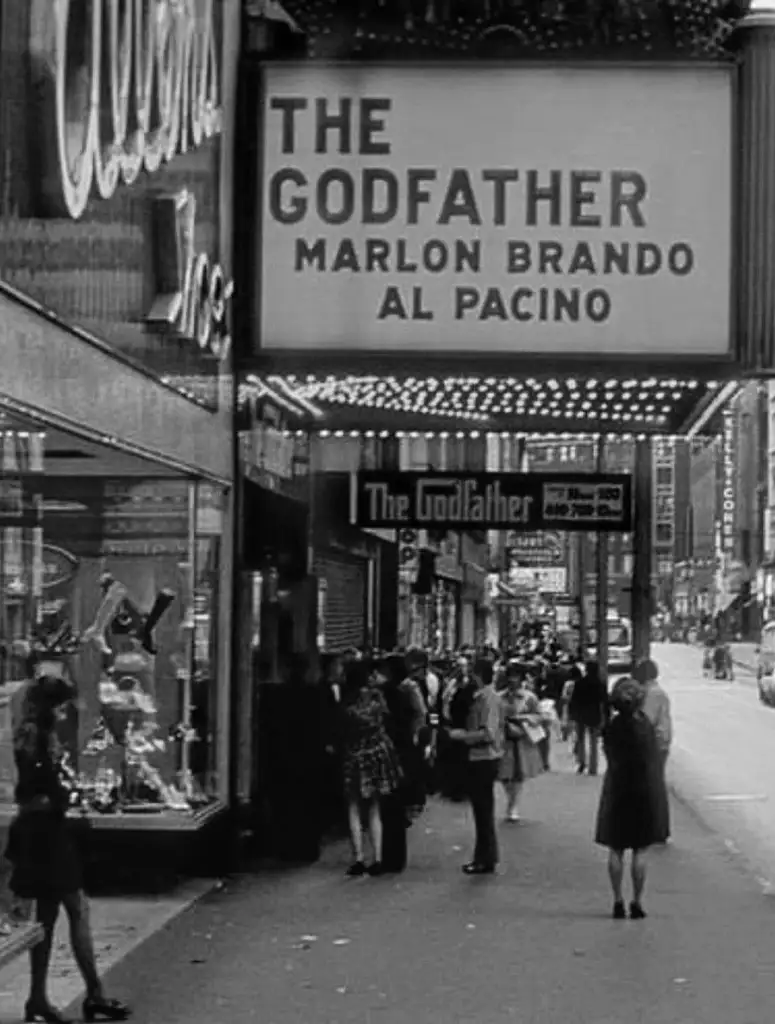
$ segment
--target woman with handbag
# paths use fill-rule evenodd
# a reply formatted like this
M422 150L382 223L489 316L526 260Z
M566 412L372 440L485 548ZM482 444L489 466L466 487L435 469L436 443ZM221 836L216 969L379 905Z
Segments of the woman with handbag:
M67 817L72 792L56 732L57 712L75 696L75 689L67 677L63 659L44 655L39 661L31 656L29 670L31 681L25 691L20 722L14 734L14 754L17 772L16 801L19 812L10 827L6 855L13 867L9 888L18 899L36 901L36 918L43 930L43 939L31 949L31 987L25 1010L25 1020L64 1024L65 1018L47 1001L47 981L53 935L60 906L64 906L69 920L72 951L87 988L82 1012L85 1021L127 1019L132 1011L121 1002L106 998L97 970L86 897L83 891L81 860L73 828L79 823Z
M504 754L501 759L498 776L504 787L507 799L506 822L515 823L520 820L519 802L524 782L541 774L543 766L539 745L545 734L537 698L527 684L527 670L519 662L511 661L506 668L506 687L501 696L505 734Z

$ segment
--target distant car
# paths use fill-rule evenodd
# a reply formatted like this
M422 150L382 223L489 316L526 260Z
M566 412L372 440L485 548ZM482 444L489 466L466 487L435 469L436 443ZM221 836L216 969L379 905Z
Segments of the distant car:
M632 636L628 621L622 618L610 618L608 622L608 656L607 661L609 674L614 673L629 673L633 667ZM596 629L590 629L590 644L587 650L587 656L591 661L597 657L596 644Z
M757 685L760 700L767 705L775 706L775 622L770 622L763 627L760 644L757 650Z

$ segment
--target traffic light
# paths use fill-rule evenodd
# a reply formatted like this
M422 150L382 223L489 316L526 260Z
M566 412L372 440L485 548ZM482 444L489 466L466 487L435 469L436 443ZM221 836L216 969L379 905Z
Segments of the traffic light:
M405 581L414 584L418 577L420 559L419 540L419 532L414 529L404 528L399 531L399 547L398 556L399 574Z

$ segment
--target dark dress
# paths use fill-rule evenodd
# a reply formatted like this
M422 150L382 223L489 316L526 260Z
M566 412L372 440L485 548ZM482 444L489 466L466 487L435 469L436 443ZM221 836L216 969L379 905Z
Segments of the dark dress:
M654 844L665 842L669 836L669 808L666 786L655 733L651 724L641 711L633 715L618 715L607 724L603 733L603 743L608 765L602 788L596 824L595 842L610 849L621 850L646 848Z
M372 688L366 688L353 701L343 706L343 769L345 794L350 801L369 800L386 796L397 790L401 782L401 771L395 749L386 731L387 706L380 692Z
M19 810L10 827L5 855L12 865L10 890L21 899L39 899L58 900L83 888L82 862L78 842L78 822L66 819L71 793L56 760L55 739L30 721L19 726L14 737L14 753L17 772L16 800Z

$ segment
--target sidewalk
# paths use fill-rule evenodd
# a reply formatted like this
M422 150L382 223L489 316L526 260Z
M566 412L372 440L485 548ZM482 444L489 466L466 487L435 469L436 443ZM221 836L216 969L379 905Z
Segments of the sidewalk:
M108 971L154 934L213 889L213 880L191 880L165 896L119 898L99 898L91 901L91 915L95 946L101 973ZM61 913L56 934L50 974L50 997L54 1005L65 1006L82 996L82 983L70 951L65 915ZM28 956L22 954L0 969L0 1022L19 1020L29 982Z
M471 829L467 808L434 801L410 832L410 867L401 878L345 879L348 851L343 843L331 848L313 868L265 872L240 878L223 893L200 903L126 959L111 975L111 990L134 1001L134 1024L228 1024L252 1020L270 1024L554 1024L767 1024L775 1004L775 953L772 942L775 906L731 857L719 838L706 831L680 803L673 806L674 843L653 851L645 904L650 916L645 922L612 922L604 852L593 845L592 834L600 780L574 774L566 749L555 750L555 771L526 786L523 824L501 826L502 870L498 877L464 878L459 869L470 855Z

